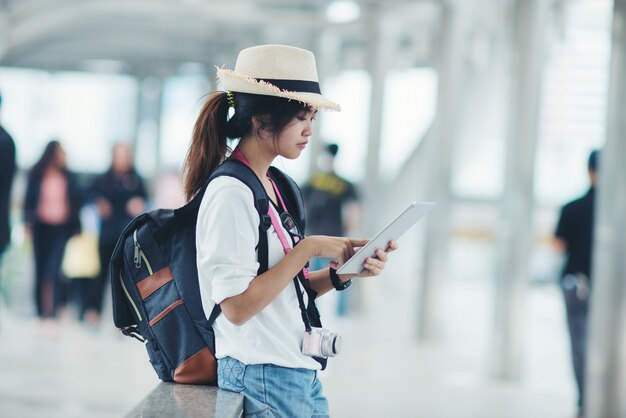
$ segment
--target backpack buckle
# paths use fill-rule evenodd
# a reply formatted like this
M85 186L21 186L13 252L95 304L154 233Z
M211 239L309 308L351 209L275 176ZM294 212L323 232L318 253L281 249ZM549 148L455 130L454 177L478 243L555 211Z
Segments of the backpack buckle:
M131 337L136 339L144 343L147 341L140 333L137 327L135 326L131 326L129 327L121 328L121 333L122 331L123 335Z
M263 230L267 231L272 224L272 221L270 216L268 215L262 215L260 220L260 224L263 229Z

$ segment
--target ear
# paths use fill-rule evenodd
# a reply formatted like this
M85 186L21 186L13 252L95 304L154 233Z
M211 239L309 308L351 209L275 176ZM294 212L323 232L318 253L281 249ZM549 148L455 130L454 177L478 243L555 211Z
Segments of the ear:
M257 137L262 138L263 136L264 125L261 117L257 116L253 116L251 119L252 124L252 128L251 130Z
M264 128L262 120L257 114L256 116L252 116L252 125L253 131L257 131L262 129Z
M266 115L256 115L251 118L253 132L255 132L258 136L263 138L268 135L273 135L269 127L270 126L269 121L269 117Z

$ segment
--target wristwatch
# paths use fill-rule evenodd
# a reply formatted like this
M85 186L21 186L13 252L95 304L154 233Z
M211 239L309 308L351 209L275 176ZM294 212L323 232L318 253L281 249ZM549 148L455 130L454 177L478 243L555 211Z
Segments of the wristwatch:
M330 275L330 279L333 286L337 291L342 291L348 288L352 283L351 279L347 281L343 282L339 277L335 269L331 268L329 268Z

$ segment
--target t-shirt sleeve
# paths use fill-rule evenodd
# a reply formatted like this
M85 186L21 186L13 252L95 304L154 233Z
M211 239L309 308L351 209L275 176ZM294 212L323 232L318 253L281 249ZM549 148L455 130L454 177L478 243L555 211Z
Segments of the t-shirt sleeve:
M567 207L564 207L561 212L557 225L555 233L555 237L563 240L567 242L569 234L569 212Z
M237 180L226 177L221 177L211 182L203 198L198 217L197 234L198 268L199 280L210 280L210 298L216 303L220 303L225 299L243 293L257 274L259 264L257 260L256 249L258 238L259 217L253 203L253 195L249 188Z

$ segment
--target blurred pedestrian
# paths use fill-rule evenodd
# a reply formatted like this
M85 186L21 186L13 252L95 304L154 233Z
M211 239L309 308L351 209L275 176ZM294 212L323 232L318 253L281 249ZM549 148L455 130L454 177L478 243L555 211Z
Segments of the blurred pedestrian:
M562 208L555 235L555 248L566 256L566 261L561 277L561 284L564 296L571 347L573 366L578 392L578 416L582 418L584 410L584 399L586 352L589 301L591 286L592 260L592 249L594 230L594 212L595 190L597 182L597 171L599 159L599 151L595 150L590 154L588 161L588 171L590 182L590 188L584 196L569 203Z
M338 175L335 171L335 160L340 147L336 144L332 143L326 145L318 160L318 170L302 189L307 211L307 235L351 236L355 236L360 225L361 209L356 189L352 183ZM338 297L337 313L341 316L347 314L349 308L347 292L339 292ZM324 258L313 258L311 262L310 269L316 270L328 267L330 259Z
M65 296L65 283L60 272L65 246L70 237L80 231L79 213L82 202L82 194L78 186L75 175L67 169L65 152L59 141L53 140L48 143L39 161L34 165L29 174L24 207L24 219L27 235L32 238L35 267L35 302L38 316L42 319L52 319L57 316L59 308L63 305Z
M0 264L2 261L2 255L8 247L10 243L10 200L12 185L16 170L16 154L15 145L12 138L0 122ZM0 108L2 103L2 97L0 94Z
M111 165L107 171L95 179L92 188L93 195L101 220L101 224L99 240L100 274L96 279L90 281L92 287L84 319L91 324L99 321L103 303L104 290L109 279L109 262L118 239L122 231L133 218L144 211L147 196L143 180L134 167L132 146L127 143L118 143L113 146Z

